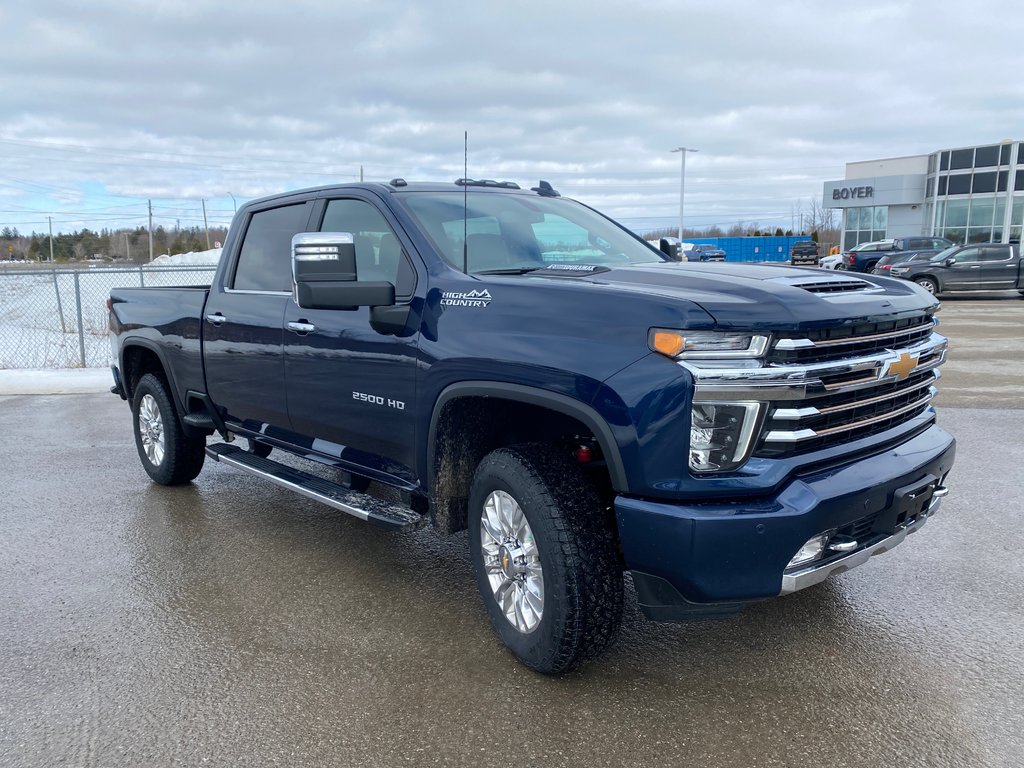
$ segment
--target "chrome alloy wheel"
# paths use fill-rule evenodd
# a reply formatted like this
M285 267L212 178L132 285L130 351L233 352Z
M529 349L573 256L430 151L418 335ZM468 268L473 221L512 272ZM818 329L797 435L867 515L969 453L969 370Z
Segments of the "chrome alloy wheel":
M481 544L486 575L495 599L505 617L518 631L527 634L536 629L543 615L544 593L543 573L539 553L532 530L520 505L509 493L500 490L491 492L485 501L481 515Z
M155 466L161 465L165 455L165 438L161 414L156 401L152 395L146 393L141 399L139 406L138 428L144 450L149 461Z

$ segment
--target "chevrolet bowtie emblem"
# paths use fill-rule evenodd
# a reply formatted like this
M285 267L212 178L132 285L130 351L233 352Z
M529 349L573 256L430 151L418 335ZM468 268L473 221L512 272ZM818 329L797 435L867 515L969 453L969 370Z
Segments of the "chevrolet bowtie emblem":
M894 375L899 380L906 379L917 366L917 357L907 353L902 353L898 359L889 363L886 375Z

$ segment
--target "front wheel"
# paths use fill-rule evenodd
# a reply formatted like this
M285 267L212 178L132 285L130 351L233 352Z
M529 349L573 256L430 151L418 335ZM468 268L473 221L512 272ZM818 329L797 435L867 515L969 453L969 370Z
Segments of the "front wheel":
M476 581L492 624L506 646L526 665L542 673L553 674L570 670L601 653L614 640L621 622L623 603L623 577L616 550L612 520L608 519L595 492L575 463L555 448L542 445L521 445L494 451L483 459L476 471L470 492L468 526Z
M169 390L163 379L153 374L146 374L140 378L133 395L132 406L135 428L135 441L140 459L145 470L154 481L163 485L176 485L188 483L198 475L202 468L205 458L205 438L187 435L180 422Z
M939 291L938 285L934 279L927 277L914 278L915 283L925 289L931 295L937 295Z

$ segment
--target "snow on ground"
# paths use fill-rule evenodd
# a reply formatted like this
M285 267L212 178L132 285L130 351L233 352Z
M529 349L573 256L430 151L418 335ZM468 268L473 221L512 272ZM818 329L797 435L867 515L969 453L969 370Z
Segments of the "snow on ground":
M163 255L154 258L151 264L155 266L186 265L196 264L213 265L215 266L219 260L221 252L221 248L215 248L210 250L198 252L191 252L183 254Z
M34 395L108 393L113 383L113 378L109 368L92 368L87 369L37 370L0 370L0 395Z
M148 286L197 286L210 284L216 259L214 251L169 257L182 260L160 265L101 267L78 270L65 269L0 272L0 369L83 368L81 350L84 345L85 355L84 367L103 367L110 363L110 346L107 310L105 304L112 288ZM78 308L81 304L81 336L79 332ZM192 258L206 260L192 264Z

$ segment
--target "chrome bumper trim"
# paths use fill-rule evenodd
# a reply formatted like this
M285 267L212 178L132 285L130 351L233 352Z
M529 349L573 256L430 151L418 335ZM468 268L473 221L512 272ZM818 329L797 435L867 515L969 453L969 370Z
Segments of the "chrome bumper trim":
M891 550L903 542L907 536L918 531L939 508L942 497L948 494L948 488L940 487L935 490L926 515L919 518L896 533L872 545L846 556L818 566L813 566L791 573L783 575L780 595L789 594L819 583L832 575L844 572L864 564L872 557Z

